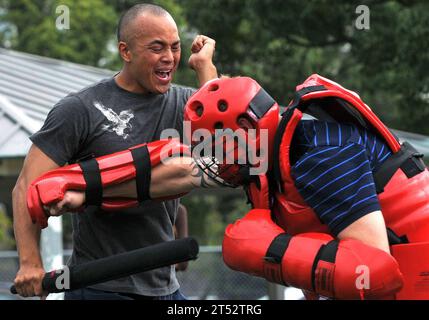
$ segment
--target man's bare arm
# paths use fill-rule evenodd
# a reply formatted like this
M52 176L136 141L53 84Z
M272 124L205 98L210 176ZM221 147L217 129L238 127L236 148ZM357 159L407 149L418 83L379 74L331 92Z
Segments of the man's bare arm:
M357 220L343 230L339 233L338 238L342 240L345 239L353 239L358 240L366 244L380 249L390 254L388 239L387 235L385 222L381 211L375 211L368 214Z
M150 195L153 199L173 196L186 193L198 188L216 188L221 186L204 171L200 167L194 159L189 157L177 157L161 163L152 169L151 176ZM70 190L65 193L63 200L55 204L45 207L45 211L49 212L50 216L58 216L75 210L83 206L85 202L85 192ZM103 198L128 198L137 199L136 183L134 179L117 185L108 187L103 190Z
M221 186L206 174L205 170L204 172L192 157L176 157L158 165L152 169L151 178L150 195L152 199L161 198L183 193L187 193L198 188L215 188ZM137 198L135 180L132 180L125 183L115 186L104 189L103 197L122 197Z
M40 149L33 145L30 150L26 158L21 172L12 193L13 207L14 232L19 256L20 267L15 280L15 285L19 294L23 296L43 295L41 281L45 273L42 262L39 245L40 237L40 228L37 224L33 224L27 209L26 195L29 184L35 179L47 171L57 168L59 166L40 150Z
M189 66L194 69L197 75L198 81L200 86L202 86L207 82L218 77L217 70L213 62L213 58L215 50L215 40L203 35L198 35L194 40L191 47L191 51L192 53L189 60Z

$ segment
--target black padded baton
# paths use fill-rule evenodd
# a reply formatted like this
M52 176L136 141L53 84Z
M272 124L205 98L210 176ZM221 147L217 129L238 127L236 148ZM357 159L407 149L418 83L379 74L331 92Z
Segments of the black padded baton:
M50 293L64 292L81 288L134 274L172 265L182 262L197 259L199 248L197 241L192 238L185 238L161 243L132 251L112 256L73 266L69 268L69 287L63 287L66 282L58 278L64 274L65 270L61 269L52 271L45 274L42 284L44 290ZM16 294L16 289L14 285L10 288L11 293ZM57 286L57 278L61 284Z

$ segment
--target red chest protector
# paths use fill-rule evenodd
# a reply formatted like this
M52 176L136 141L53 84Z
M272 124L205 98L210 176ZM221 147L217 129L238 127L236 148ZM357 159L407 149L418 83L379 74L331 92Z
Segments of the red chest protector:
M295 186L291 171L290 159L291 143L295 129L305 112L321 120L353 123L370 130L383 139L390 148L393 154L374 175L378 194L387 227L393 231L391 235L406 238L410 242L429 241L429 173L421 159L422 155L417 153L408 143L400 144L396 138L361 99L357 94L344 88L337 83L317 75L313 75L297 88L296 96L284 114L277 133L274 150L273 175L278 187L274 194L273 211L278 224L289 233L293 235L305 232L328 232L327 226L322 224L311 208L307 206Z
M275 137L272 167L268 175L271 179L269 184L266 176L262 176L249 186L247 191L254 208L271 209L272 217L281 228L291 235L304 234L310 232L329 233L327 226L322 223L314 212L304 201L296 188L291 172L290 156L292 139L297 125L302 118L304 112L324 121L353 123L378 135L391 148L392 154L374 174L374 179L383 214L388 230L389 241L391 245L391 253L398 263L404 278L404 285L401 291L395 295L395 299L429 299L428 275L429 265L429 172L422 161L421 156L408 142L401 144L356 93L352 92L329 80L318 75L313 75L297 88L296 96L283 115Z

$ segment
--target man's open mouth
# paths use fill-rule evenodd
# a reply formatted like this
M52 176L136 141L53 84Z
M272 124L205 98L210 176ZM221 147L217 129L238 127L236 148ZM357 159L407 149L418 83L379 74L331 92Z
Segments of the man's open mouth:
M155 71L156 76L162 80L169 80L171 76L172 70L167 70L169 71Z

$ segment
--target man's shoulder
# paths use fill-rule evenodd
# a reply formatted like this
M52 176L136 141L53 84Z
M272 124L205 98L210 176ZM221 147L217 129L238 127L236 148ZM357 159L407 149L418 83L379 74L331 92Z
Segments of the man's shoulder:
M76 92L72 93L71 95L81 98L84 98L85 96L97 94L100 92L105 92L103 91L110 90L109 85L111 84L113 77L108 77L110 78L105 78L95 83L89 85Z
M170 88L170 91L175 92L181 94L190 94L194 93L197 89L193 88L193 87L176 84L172 84Z
M109 90L107 86L112 79L113 78L106 78L94 83L93 83L83 88L78 91L70 93L58 101L55 107L61 106L84 107L86 99L92 99L93 97L101 94L107 90Z

